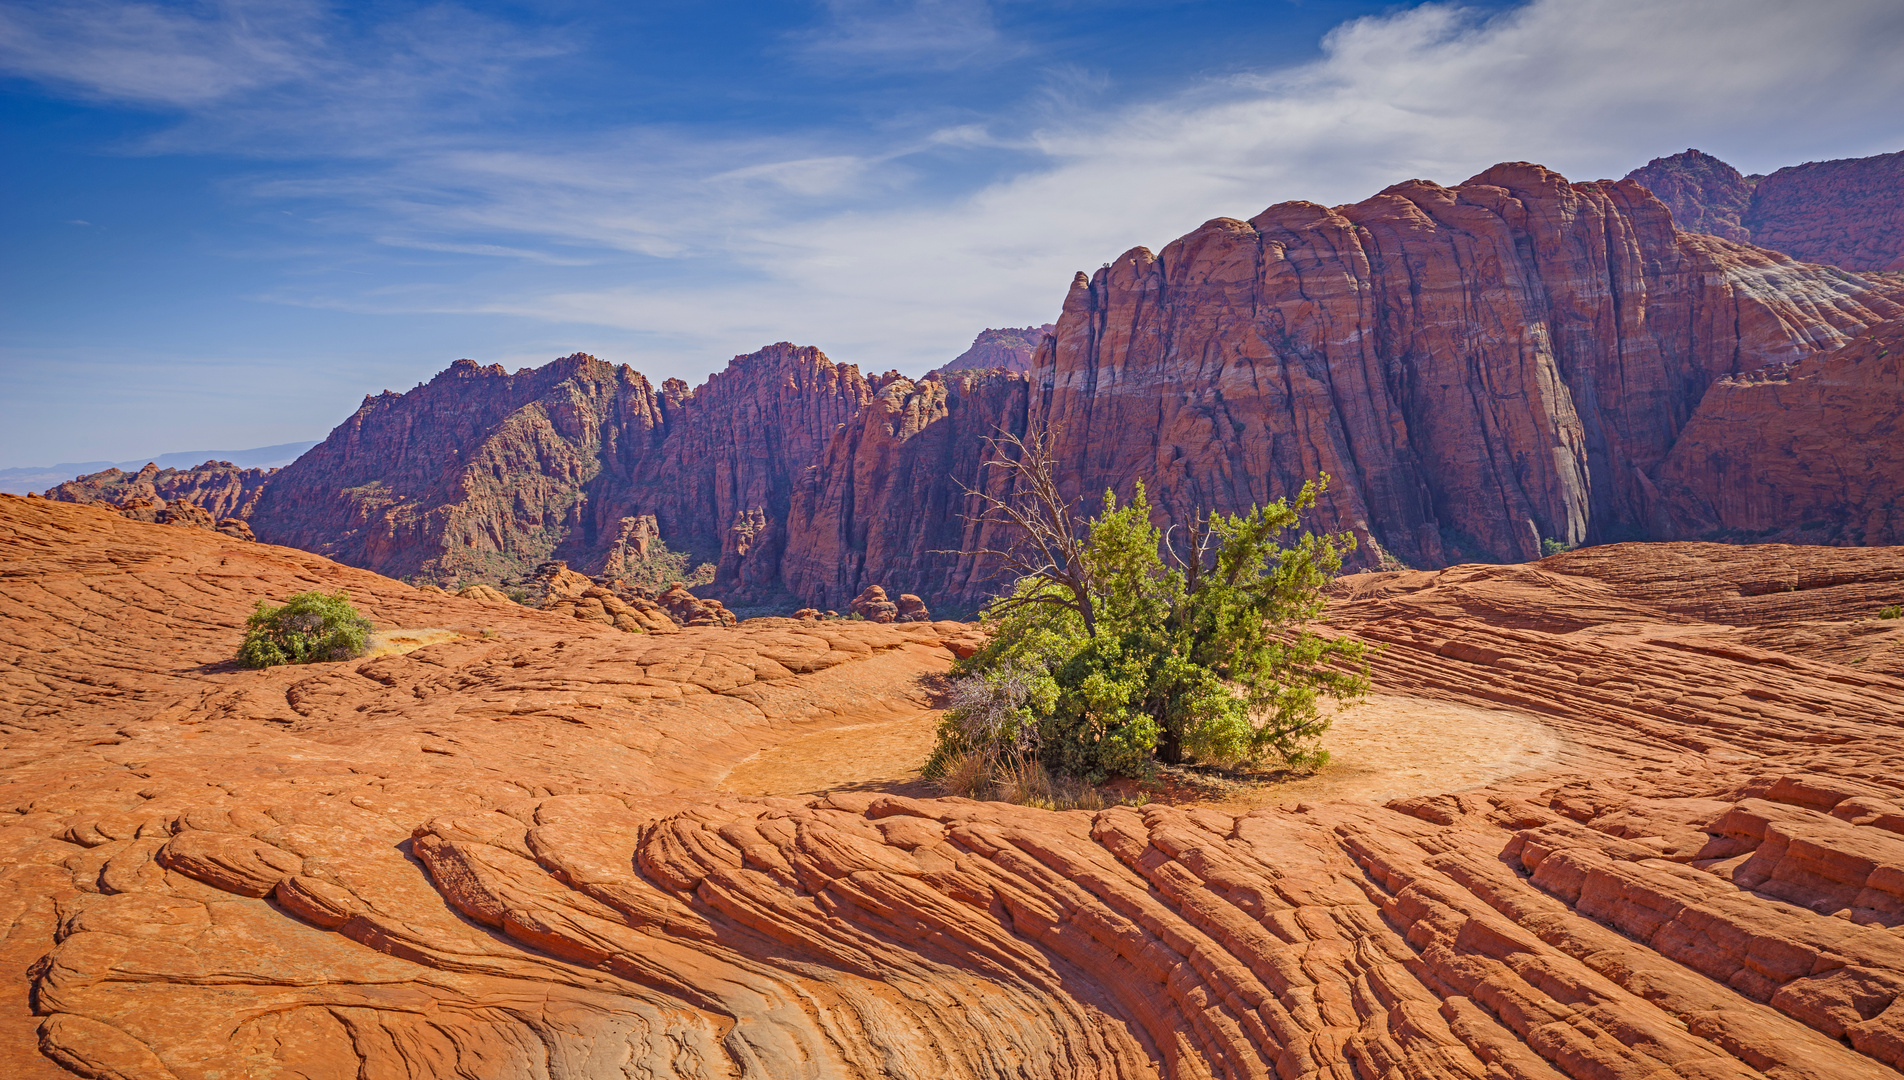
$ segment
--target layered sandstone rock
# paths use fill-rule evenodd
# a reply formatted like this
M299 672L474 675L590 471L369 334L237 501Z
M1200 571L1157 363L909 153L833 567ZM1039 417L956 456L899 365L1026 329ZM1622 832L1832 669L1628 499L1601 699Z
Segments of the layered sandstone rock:
M260 536L389 573L486 580L516 577L552 557L596 567L617 543L625 548L646 525L676 549L713 561L738 519L753 527L747 543L723 567L729 595L775 592L792 487L841 424L851 419L875 387L852 367L834 365L815 349L780 344L736 360L696 391L672 379L657 392L640 374L580 354L515 375L463 361L408 394L368 398L358 414L285 471L251 519Z
M1645 527L1645 471L1664 460L1708 385L1722 376L1831 349L1901 308L1862 283L1758 249L1674 231L1666 209L1636 182L1573 184L1537 165L1500 165L1453 189L1415 180L1348 208L1284 203L1245 223L1221 218L1155 254L1138 248L1074 287L1037 378L1036 421L1059 433L1059 460L1078 463L1074 490L1081 496L1146 480L1153 498L1180 515L1195 508L1231 511L1294 493L1305 479L1326 471L1334 480L1317 514L1323 528L1351 531L1416 565L1537 557L1543 539L1591 543Z
M802 732L863 728L916 715L961 626L767 621L661 639L421 591L303 553L41 500L0 499L1 805L11 811L0 834L0 1068L13 1077L470 1076L1212 1077L1669 1077L1878 1078L1904 1067L1904 958L1892 931L1904 918L1904 767L1894 737L1904 632L1865 633L1870 600L1904 589L1904 550L1635 545L1582 550L1532 565L1353 575L1340 583L1333 626L1387 644L1376 673L1382 690L1524 710L1561 737L1561 769L1511 776L1476 790L1230 812L1192 804L1064 812L867 792L757 799L712 792L733 765ZM379 627L433 625L465 636L399 656L246 673L226 664L251 601L312 587L346 589Z
M889 600L884 589L877 585L869 585L851 602L850 609L852 613L867 621L882 623L894 622L898 613L898 606Z
M917 382L900 378L883 386L852 421L834 433L817 467L806 472L792 502L788 546L781 565L782 578L791 593L823 608L844 608L868 583L931 598L942 607L968 610L1000 584L993 568L957 554L995 538L968 519L982 509L966 493L967 486L997 488L996 472L980 467L995 453L987 441L1003 432L1022 433L1029 404L1029 380L1009 372L987 371L934 375Z
M45 491L45 498L74 502L100 502L123 507L142 499L158 505L184 501L203 508L216 519L234 518L247 519L253 512L265 486L278 469L242 469L227 461L210 461L191 469L161 469L151 462L134 474L115 468L75 478Z
M1878 545L1904 544L1904 319L1881 324L1839 351L1722 379L1709 389L1670 454L1654 473L1653 532L1659 535L1814 543Z

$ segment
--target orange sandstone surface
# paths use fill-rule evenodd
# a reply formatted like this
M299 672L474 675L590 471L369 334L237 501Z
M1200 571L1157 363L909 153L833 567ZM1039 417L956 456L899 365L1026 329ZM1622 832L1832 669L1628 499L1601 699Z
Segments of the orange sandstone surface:
M1356 575L1337 586L1335 626L1385 644L1377 679L1384 698L1510 714L1551 734L1551 753L1481 786L1393 798L1056 812L869 790L780 798L716 790L776 748L837 731L839 758L931 709L927 685L971 639L965 625L757 620L653 636L426 592L306 553L65 503L0 498L0 656L0 1075L23 1077L1226 1077L1884 1077L1904 1061L1904 754L1904 621L1871 617L1904 597L1904 549L1620 545L1520 565ZM310 588L347 589L383 634L408 649L358 661L247 673L228 663L250 605Z

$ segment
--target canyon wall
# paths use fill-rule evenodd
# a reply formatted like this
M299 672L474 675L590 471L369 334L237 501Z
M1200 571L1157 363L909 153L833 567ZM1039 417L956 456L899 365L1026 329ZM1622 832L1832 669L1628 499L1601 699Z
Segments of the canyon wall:
M1657 494L1651 501L1654 535L1810 544L1904 545L1904 387L1904 320L1880 325L1841 350L1720 380L1711 387L1656 476Z
M250 519L262 539L310 550L386 574L491 581L524 576L544 559L563 558L593 573L621 532L622 519L654 514L663 542L724 566L727 595L777 596L779 563L794 482L880 385L810 349L783 343L737 359L697 390L670 379L658 391L639 373L580 354L515 374L463 360L408 394L368 397L358 412L280 476Z
M1072 287L1047 360L1038 367L1038 421L1062 432L1061 458L1076 463L1079 493L1125 487L1141 475L1173 510L1238 508L1294 492L1305 478L1325 471L1334 478L1320 522L1371 537L1412 566L1538 558L1544 538L1571 545L1638 536L1645 529L1643 472L1661 462L1714 379L1831 349L1901 308L1865 284L1764 250L1675 231L1666 208L1637 182L1572 183L1534 164L1501 164L1453 188L1412 180L1350 207L1283 203L1246 222L1219 218L1154 254L1140 247Z
M463 360L408 393L367 397L358 411L300 459L281 471L249 519L262 540L302 548L391 576L486 580L517 575L549 556L585 519L585 487L625 444L645 444L661 423L667 400L632 370L576 354L536 369L512 373Z
M1304 480L1326 471L1333 481L1315 519L1324 528L1355 532L1362 566L1391 555L1413 566L1538 558L1545 539L1566 545L1651 536L1651 481L1714 380L1836 348L1902 308L1866 282L1758 248L1676 231L1664 205L1633 181L1573 184L1539 166L1508 163L1452 188L1414 180L1350 207L1281 203L1248 222L1219 218L1161 250L1133 249L1093 276L1077 275L1054 332L1033 363L1027 421L1055 431L1070 493L1090 500L1109 486L1126 495L1141 477L1163 511L1235 510L1297 492ZM858 567L862 581L925 571L908 586L941 602L976 598L981 579L946 561L921 565L911 552L935 546L922 531L914 543L867 550ZM891 477L884 493L855 487L854 508L885 507L925 497L914 473L831 458L820 472ZM830 602L851 587L806 581L803 594Z
M870 377L785 342L736 359L697 390L671 379L657 390L639 373L580 354L513 374L463 361L407 394L367 398L359 412L265 487L249 517L259 536L393 575L493 581L522 577L550 557L594 574L632 521L652 515L660 541L719 567L708 595L741 605L841 607L869 583L926 597L936 610L968 610L999 585L984 566L948 553L976 545L965 486L980 482L990 436L1042 427L1054 432L1068 492L1084 500L1145 481L1161 514L1236 510L1291 494L1319 472L1332 477L1314 524L1358 536L1355 565L1508 562L1538 557L1545 546L1763 531L1760 519L1712 493L1719 457L1784 493L1816 480L1756 463L1761 443L1728 443L1732 411L1771 416L1737 376L1833 351L1904 310L1880 283L1727 239L1677 230L1667 206L1636 181L1573 183L1537 165L1510 162L1453 187L1411 180L1351 206L1281 203L1246 221L1218 218L1156 252L1136 247L1088 278L1080 273L1025 373L995 370ZM1840 439L1848 430L1822 405L1782 413L1797 438ZM1881 462L1833 482L1896 491L1896 474ZM1877 364L1864 373L1871 396L1898 391ZM1703 407L1699 438L1674 458L1682 434Z

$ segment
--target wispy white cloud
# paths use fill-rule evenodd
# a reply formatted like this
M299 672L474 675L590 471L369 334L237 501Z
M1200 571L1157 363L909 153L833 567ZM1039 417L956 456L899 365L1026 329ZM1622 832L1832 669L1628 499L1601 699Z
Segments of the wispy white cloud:
M830 0L825 4L829 17L821 26L792 35L791 40L808 61L880 69L903 66L947 69L993 65L1015 59L1029 51L1024 43L1011 40L1000 31L991 4L983 0Z
M98 99L179 108L203 106L243 92L299 80L310 74L308 47L321 19L318 4L287 0L231 0L196 7L98 0L27 0L0 8L0 67L20 75L45 80Z
M104 94L146 94L188 112L165 145L301 155L316 167L250 184L252 198L300 204L332 232L523 266L470 282L412 278L355 291L329 284L266 290L280 302L382 312L508 314L645 342L641 366L686 375L773 340L809 342L863 366L924 369L956 353L979 327L1034 324L1052 318L1071 276L1139 243L1157 247L1214 215L1246 217L1279 200L1353 201L1411 176L1453 183L1499 160L1537 160L1580 178L1616 176L1654 156L1697 145L1754 172L1815 157L1875 153L1904 147L1904 9L1893 0L1537 0L1501 14L1435 4L1338 26L1314 63L1200 82L1166 98L1106 108L1101 77L1060 68L1018 113L893 134L821 129L745 138L654 128L527 134L468 121L483 101L509 107L513 74L560 41L525 42L479 20L425 15L374 34L374 58L352 62L300 7L283 9L278 36L262 43L193 25L153 35L198 74L171 84L101 74L100 43L38 68L0 56L15 71ZM983 4L836 5L826 32L797 42L808 58L853 56L855 63L980 64L1013 50ZM282 71L260 59L323 37ZM984 182L959 182L969 156L988 161ZM594 260L587 282L547 271ZM108 27L158 17L140 7Z
M1890 105L1904 92L1904 10L1889 2L1830 1L1799 10L1776 0L1654 3L1649 0L1542 0L1494 17L1438 5L1340 26L1314 64L1203 83L1172 98L1117 109L1053 108L1035 129L1000 136L1005 124L969 125L856 155L789 156L775 143L723 149L758 163L709 175L694 151L646 163L661 182L616 185L610 155L563 157L556 183L521 174L461 210L471 222L577 243L588 237L643 236L639 249L715 270L668 284L603 281L598 288L496 291L453 307L642 331L716 358L778 338L812 342L870 366L924 366L956 351L978 326L1043 322L1054 313L1073 270L1092 267L1137 243L1156 247L1213 215L1248 216L1281 199L1351 202L1412 176L1454 183L1498 160L1538 160L1582 179L1620 175L1654 155L1697 145L1760 171L1815 156L1880 152L1904 145L1904 122ZM878 185L927 147L993 147L1009 144L1026 152L1029 165L1003 179L949 198L918 198L900 184ZM811 160L827 160L828 183L735 191L722 178L793 175ZM1817 73L1862 72L1855 95Z

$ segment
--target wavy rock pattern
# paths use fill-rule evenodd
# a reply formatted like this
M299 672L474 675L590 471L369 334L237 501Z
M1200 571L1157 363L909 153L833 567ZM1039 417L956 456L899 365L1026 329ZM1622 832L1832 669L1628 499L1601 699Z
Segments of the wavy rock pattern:
M1869 619L1875 601L1904 599L1904 550L1624 544L1526 564L1345 577L1331 608L1337 628L1381 642L1381 688L1542 716L1567 741L1561 771L1517 776L1473 791L1229 813L1192 805L1061 812L857 792L784 800L708 794L734 762L797 732L915 713L960 624L809 624L769 619L648 639L531 611L432 595L297 551L127 520L99 508L0 498L1 723L0 836L0 1062L8 1076L657 1077L1887 1077L1903 1066L1904 786L1895 736L1904 694L1904 621ZM223 663L251 598L314 586L347 588L379 625L431 622L464 638L375 660L240 673Z

